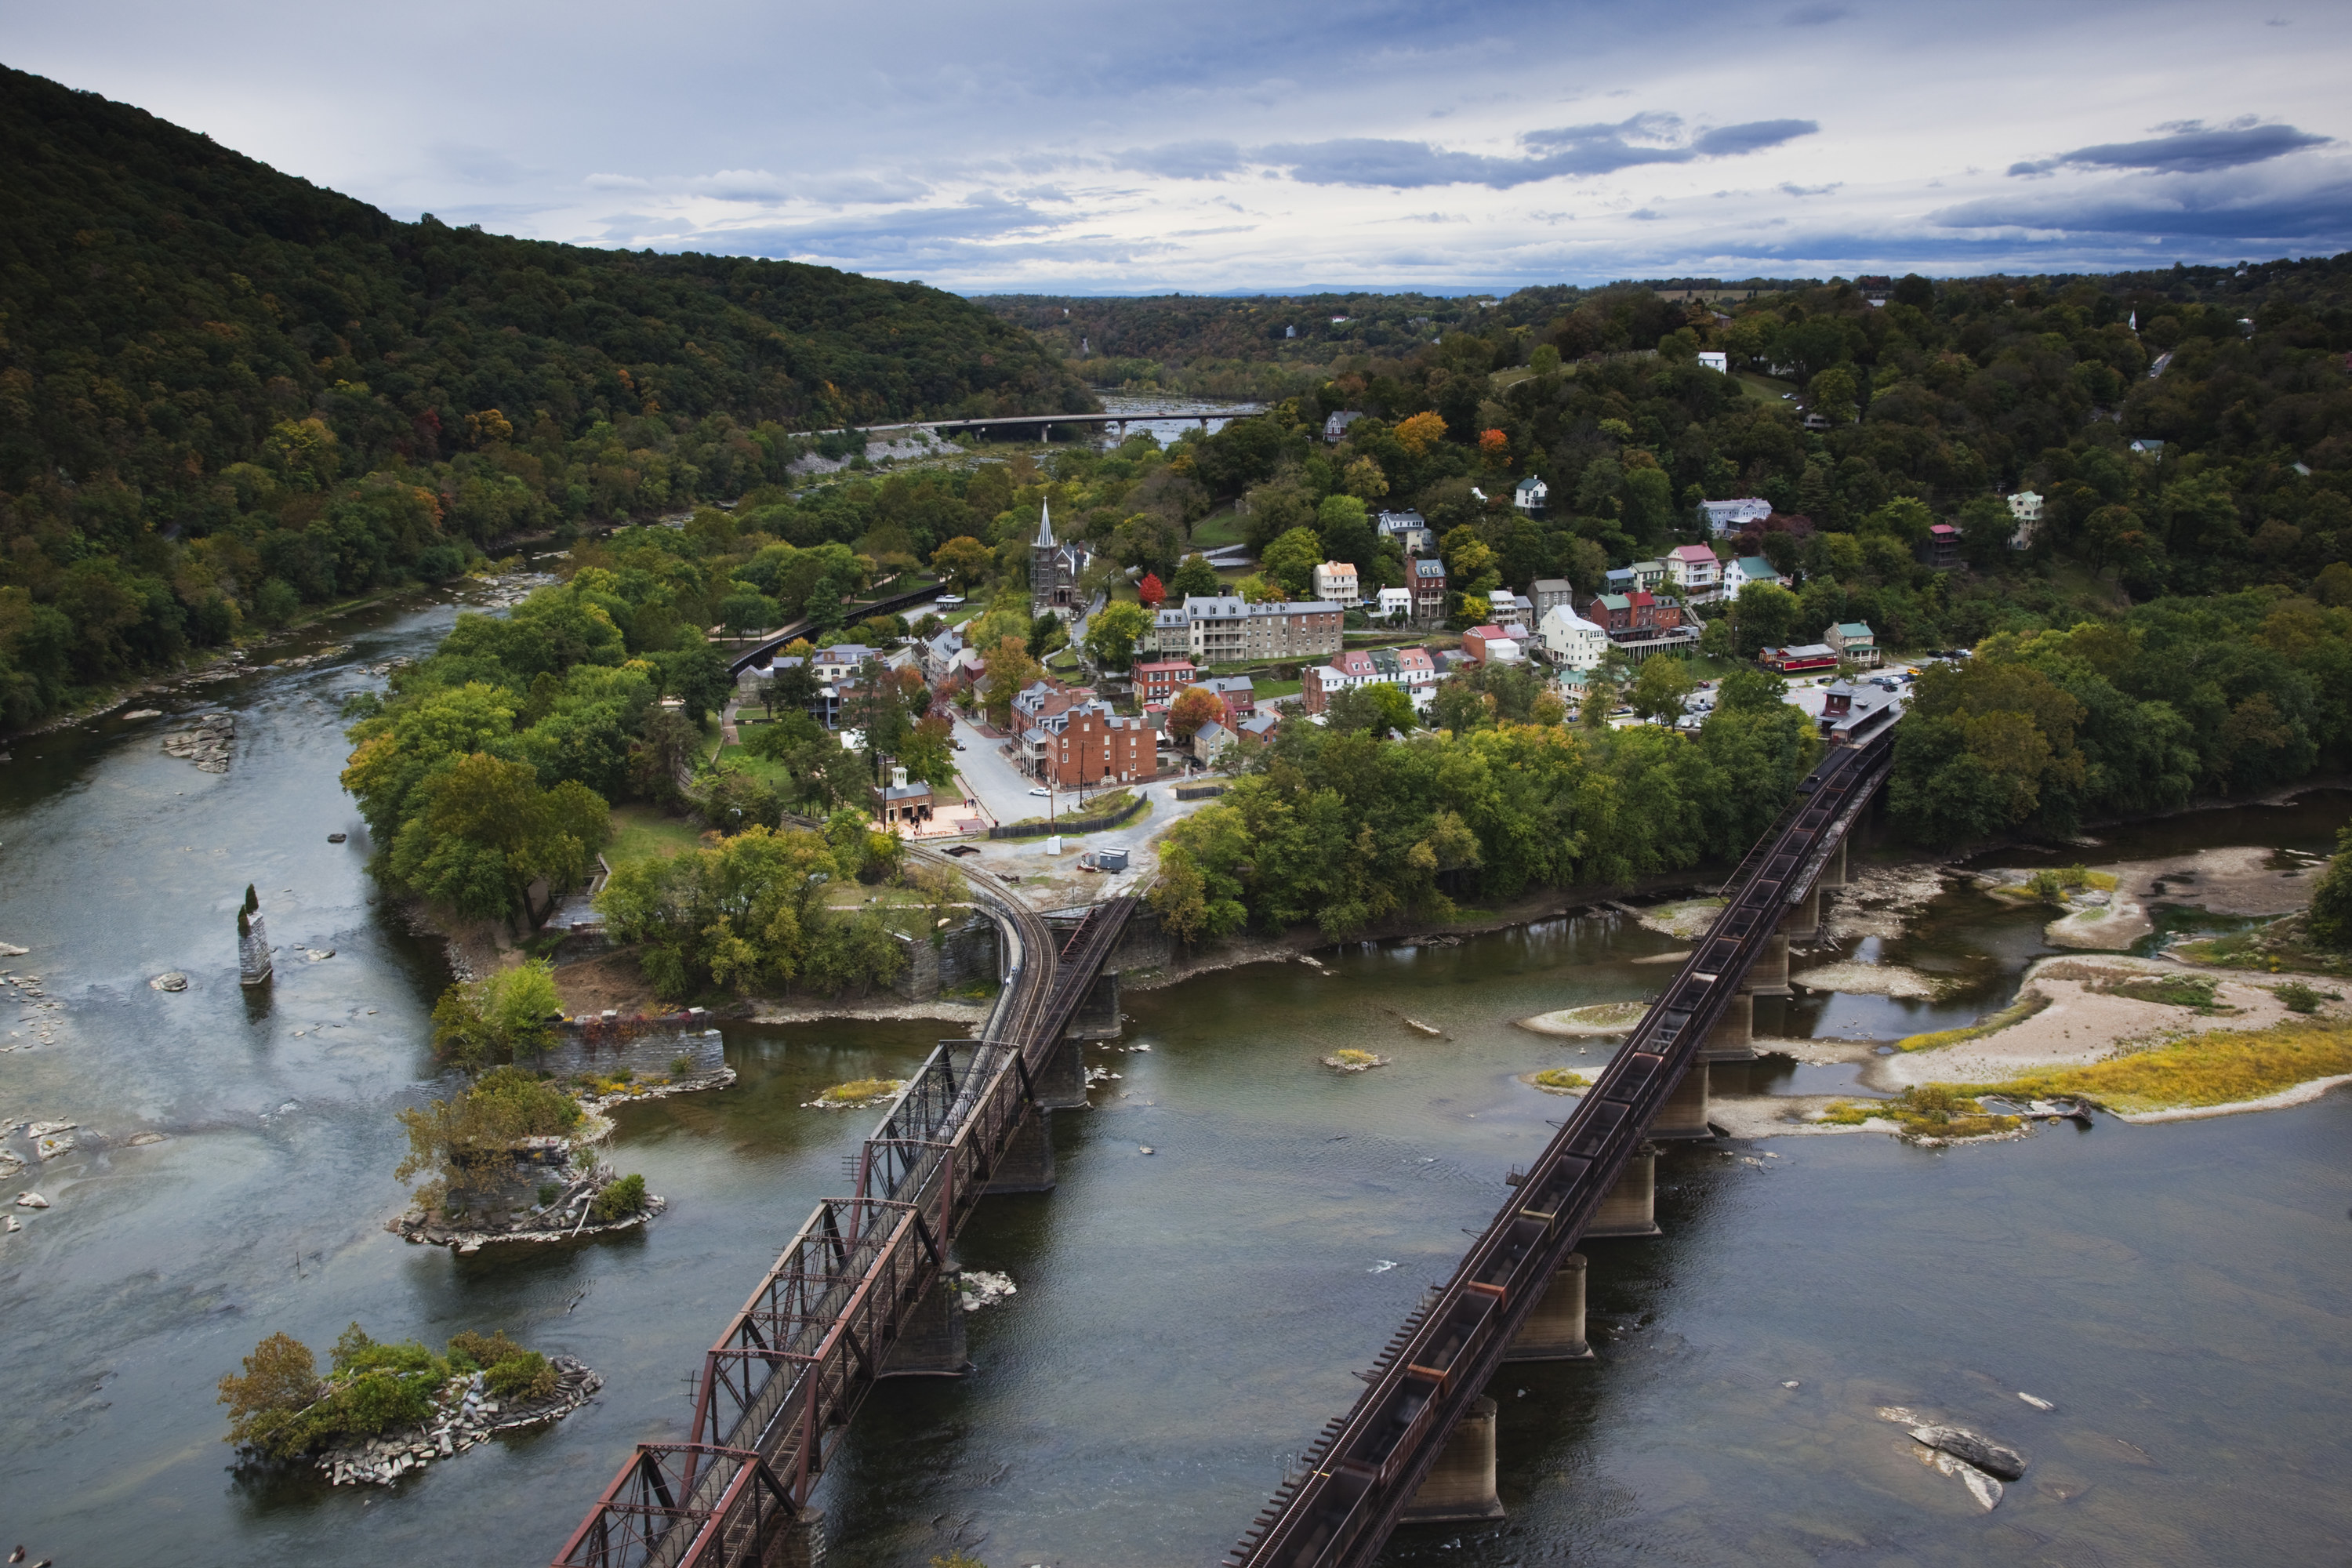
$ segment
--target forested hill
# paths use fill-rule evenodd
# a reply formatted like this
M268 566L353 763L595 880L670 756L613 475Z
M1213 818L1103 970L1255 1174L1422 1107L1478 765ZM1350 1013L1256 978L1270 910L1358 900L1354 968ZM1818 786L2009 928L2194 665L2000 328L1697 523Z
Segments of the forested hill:
M795 452L785 433L892 416L1085 409L1085 388L1020 329L943 291L780 261L601 251L394 219L364 204L284 174L136 109L0 68L0 714L17 725L55 705L70 688L173 657L187 643L217 642L271 604L346 596L418 572L446 574L484 540L565 519L619 519L774 481Z

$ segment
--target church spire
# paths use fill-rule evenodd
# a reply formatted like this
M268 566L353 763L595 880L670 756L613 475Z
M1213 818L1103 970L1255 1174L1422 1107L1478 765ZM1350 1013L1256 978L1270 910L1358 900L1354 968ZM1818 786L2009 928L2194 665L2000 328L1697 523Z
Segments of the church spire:
M1056 543L1050 526L1050 501L1041 502L1041 520L1038 532L1032 548L1048 550L1055 548Z

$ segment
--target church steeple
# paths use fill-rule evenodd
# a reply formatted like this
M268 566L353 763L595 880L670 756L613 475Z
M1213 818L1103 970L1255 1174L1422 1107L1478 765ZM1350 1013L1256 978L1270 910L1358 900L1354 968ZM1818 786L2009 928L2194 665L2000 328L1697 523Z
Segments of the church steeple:
M1040 527L1036 537L1033 543L1034 549L1049 550L1055 548L1056 543L1050 526L1050 500L1041 503L1041 515Z

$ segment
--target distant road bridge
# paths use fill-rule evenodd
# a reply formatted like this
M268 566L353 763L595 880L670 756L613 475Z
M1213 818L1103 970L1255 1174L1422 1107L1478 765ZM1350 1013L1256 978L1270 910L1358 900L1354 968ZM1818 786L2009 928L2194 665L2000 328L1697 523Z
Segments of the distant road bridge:
M854 426L870 437L926 430L935 435L977 435L1013 434L1026 430L1036 430L1041 440L1053 426L1116 426L1123 437L1129 425L1173 422L1199 424L1205 432L1210 422L1226 420L1265 412L1261 405L1250 405L1218 410L1174 410L1151 412L1022 415L943 419Z
M1843 881L1846 835L1886 780L1892 763L1891 731L1859 747L1836 747L1733 875L1725 910L1532 1166L1507 1178L1515 1191L1448 1280L1431 1293L1387 1344L1353 1409L1325 1426L1297 1469L1225 1559L1225 1568L1365 1568L1399 1523L1496 1519L1495 1404L1485 1390L1507 1360L1584 1360L1584 1258L1573 1250L1583 1237L1654 1235L1653 1139L1707 1138L1706 1060L1752 1055L1752 995L1786 993L1788 938L1818 927L1821 886Z
M1049 1111L1086 1104L1085 1072L1073 1026L1137 903L1131 895L1096 905L1064 942L1056 943L1045 921L991 875L913 847L908 855L958 869L1003 938L1003 985L980 1038L941 1042L855 1157L852 1195L822 1200L705 1357L687 1441L638 1446L554 1561L558 1568L758 1568L813 1563L823 1555L821 1523L809 1500L859 1405L878 1380L893 1375L955 1375L963 1371L963 1312L948 1277L951 1245L983 1195L1050 1190L1055 1181Z

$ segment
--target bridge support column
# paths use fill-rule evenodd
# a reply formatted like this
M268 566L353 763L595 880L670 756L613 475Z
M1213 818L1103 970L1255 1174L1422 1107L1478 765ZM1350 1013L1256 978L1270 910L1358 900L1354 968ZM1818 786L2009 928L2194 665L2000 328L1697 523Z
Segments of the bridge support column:
M1483 1396L1476 1400L1448 1438L1436 1461L1402 1515L1402 1522L1444 1522L1484 1521L1504 1517L1506 1511L1496 1492L1496 1433L1498 1406L1494 1399Z
M1780 923L1780 929L1791 942L1811 942L1819 935L1821 924L1821 889L1817 884L1803 899L1790 906Z
M1042 1068L1032 1078L1032 1087L1037 1106L1042 1110L1085 1109L1087 1105L1085 1087L1086 1070L1083 1056L1083 1041L1074 1034L1066 1036L1055 1044Z
M1735 993L1700 1046L1699 1063L1693 1068L1696 1072L1708 1061L1753 1059L1754 994L1744 988Z
M1644 1143L1631 1159L1612 1190L1601 1201L1583 1233L1586 1238L1655 1237L1662 1234L1654 1220L1654 1146Z
M1051 1111L1042 1107L1032 1110L1018 1125L997 1168L985 1188L985 1195L1044 1193L1052 1192L1057 1184L1050 1121Z
M1563 1259L1546 1291L1505 1354L1505 1363L1580 1361L1595 1359L1587 1341L1585 1323L1587 1260L1580 1253L1571 1252Z
M1715 1135L1708 1124L1708 1066L1704 1059L1693 1061L1647 1131L1647 1136L1653 1140L1670 1141L1710 1139Z
M961 1377L971 1369L966 1354L965 1314L950 1272L944 1271L908 1314L879 1373L879 1377Z
M1784 931L1777 931L1769 936L1742 989L1752 995L1769 996L1785 996L1790 994L1789 984L1789 940Z
M1827 858L1816 885L1818 889L1835 889L1843 888L1848 882L1847 869L1848 840L1842 837L1835 848Z

